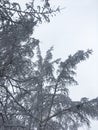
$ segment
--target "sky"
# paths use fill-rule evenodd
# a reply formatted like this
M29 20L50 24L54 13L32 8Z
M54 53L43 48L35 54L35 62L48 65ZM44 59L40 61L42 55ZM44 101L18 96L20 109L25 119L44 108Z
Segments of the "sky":
M45 23L41 25L35 29L35 37L39 39L41 43L40 43L43 55L44 55L46 51L49 47L54 46L54 52L53 50L54 58L59 58L60 56L63 60L67 58L68 55L73 54L78 50L82 50L86 51L88 49L92 49L93 53L90 57L90 58L85 61L79 65L78 64L77 71L77 76L76 78L79 82L79 86L72 87L70 88L71 92L71 96L74 100L78 100L82 97L87 97L91 99L97 97L98 95L98 91L97 85L98 87L97 77L97 73L98 67L97 69L98 63L98 58L97 60L98 53L97 49L98 49L97 41L98 41L97 37L98 29L97 31L98 13L97 15L98 10L97 8L98 4L97 0L61 0L63 1L61 5L62 7L66 7L64 11L63 9L60 14L57 14L57 16L52 18L50 23Z
M66 9L61 10L61 13L59 13L55 16L51 18L51 22L49 23L44 23L36 27L34 35L36 38L40 40L40 43L43 55L44 55L46 51L49 47L54 46L54 52L53 50L54 58L59 58L66 59L68 55L73 54L77 51L79 50L83 50L92 49L93 53L90 57L90 58L85 61L84 62L79 64L77 68L77 76L76 78L79 84L78 86L71 86L69 87L70 93L71 98L74 100L79 100L83 97L87 97L90 99L97 97L98 97L98 81L97 77L98 67L97 69L98 63L98 50L97 52L98 46L97 44L98 40L97 36L98 34L98 0L51 0L53 6L60 5L63 9L63 7ZM79 130L98 130L98 121L92 121L91 120L92 124L90 129L88 129L84 127L79 129ZM28 0L21 0L21 4L22 3Z
M43 55L44 55L46 51L49 47L54 46L54 50L53 55L54 53L54 58L58 58L61 57L62 59L66 59L68 55L73 54L78 50L83 50L92 49L93 53L90 57L90 58L85 61L79 65L78 64L77 71L77 75L76 79L78 80L79 85L77 86L72 86L68 89L70 89L70 96L71 96L73 100L79 100L83 97L87 97L90 99L97 97L98 97L98 81L97 77L98 67L97 69L98 63L98 50L97 52L98 46L97 44L98 40L97 36L98 32L98 8L97 10L98 4L98 0L58 0L58 2L55 1L57 0L54 0L53 3L55 5L59 4L62 6L60 7L65 7L65 9L61 11L62 12L55 17L51 18L51 22L47 24L48 23L45 23L36 28L35 33L36 38L39 38L41 42L41 47ZM92 123L91 128L87 130L98 130L98 121L91 121ZM80 129L78 130L86 130L88 129L84 127Z

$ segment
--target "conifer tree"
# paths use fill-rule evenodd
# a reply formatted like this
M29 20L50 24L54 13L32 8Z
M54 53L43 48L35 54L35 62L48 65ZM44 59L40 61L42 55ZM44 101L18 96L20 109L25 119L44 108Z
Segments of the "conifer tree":
M5 120L6 123L16 124L19 123L27 127L28 130L66 130L77 130L79 126L86 124L88 127L90 124L90 118L94 119L98 119L98 98L93 99L88 101L88 98L84 97L79 101L73 101L69 96L69 85L77 85L78 83L75 78L77 65L82 61L86 60L92 52L92 50L85 51L81 50L77 51L74 55L70 55L64 62L59 58L54 61L52 53L53 47L50 48L46 53L45 57L42 57L40 46L40 42L39 39L35 39L33 36L34 27L45 19L48 23L50 20L50 16L60 9L53 10L50 5L49 0L41 1L43 3L42 7L41 5L35 6L35 1L26 4L26 9L23 11L18 3L12 3L8 0L1 0L0 5L0 108L5 115L6 119Z

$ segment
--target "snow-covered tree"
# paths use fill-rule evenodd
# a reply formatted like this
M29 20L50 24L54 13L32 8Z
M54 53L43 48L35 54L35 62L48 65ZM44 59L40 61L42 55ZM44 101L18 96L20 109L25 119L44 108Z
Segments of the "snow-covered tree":
M43 20L50 21L49 16L60 9L52 10L50 4L48 0L42 1L43 5L35 6L34 1L30 3L26 4L26 9L23 11L18 3L12 3L7 0L1 0L0 5L0 108L6 117L6 122L16 124L14 123L19 123L25 126L30 130L66 130L77 130L81 125L86 124L88 127L90 124L90 118L94 119L98 119L98 98L90 100L84 97L79 101L73 101L69 96L69 85L76 85L79 83L75 79L77 64L87 59L92 52L91 50L84 51L82 50L77 51L74 55L70 55L64 62L59 58L54 61L52 54L53 47L50 48L46 53L45 57L42 56L40 48L40 43L38 39L33 38L33 34L34 28L37 24L42 22Z

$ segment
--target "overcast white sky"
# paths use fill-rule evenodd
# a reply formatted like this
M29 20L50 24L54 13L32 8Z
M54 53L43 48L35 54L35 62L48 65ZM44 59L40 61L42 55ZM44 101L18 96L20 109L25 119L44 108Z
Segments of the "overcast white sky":
M87 61L85 61L79 65L78 64L77 73L77 79L79 82L79 86L73 87L71 87L71 95L74 100L77 100L84 96L86 96L90 98L93 98L98 96L98 90L97 86L98 86L97 78L97 74L98 68L97 69L98 63L98 58L97 60L98 53L97 48L98 50L97 39L97 32L98 34L97 25L97 17L98 19L97 8L98 4L97 0L57 0L59 1L57 2L62 4L62 6L66 6L66 9L64 10L59 14L55 17L52 18L50 23L43 24L36 28L35 33L36 38L39 38L41 42L41 46L43 54L44 54L47 49L53 45L54 47L54 57L59 58L57 57L61 57L63 59L68 58L66 57L70 54L74 54L77 50L82 50L80 49L87 50L89 47L89 49L93 49L93 53ZM58 2L61 1L63 2Z
M66 7L66 9L61 11L62 12L55 17L51 18L51 22L47 24L48 23L45 23L36 28L35 33L36 38L40 39L41 43L40 42L43 53L53 45L54 47L54 51L53 53L55 58L61 57L63 59L68 58L66 57L70 54L74 54L77 50L81 50L81 49L85 50L89 48L89 49L93 49L93 55L86 61L85 61L79 65L78 64L77 73L77 79L79 83L79 86L74 86L70 87L70 95L74 100L78 100L82 97L87 97L91 99L97 97L98 97L98 81L97 77L98 67L97 69L98 63L98 50L97 52L98 46L97 44L98 40L97 36L98 34L98 0L51 0L54 5L61 5L61 7ZM92 128L88 130L98 130L98 121L92 123ZM78 129L81 130L87 130L87 128L83 127L85 128ZM21 2L28 1L26 0L21 0Z
M66 7L66 9L62 11L57 16L52 18L50 23L48 24L43 24L38 27L35 32L36 36L36 38L39 38L41 42L41 46L44 53L49 47L53 45L54 47L54 57L58 58L59 57L63 58L64 59L70 54L72 54L81 49L85 50L89 48L89 49L93 49L93 55L86 61L78 65L77 72L77 79L79 83L79 86L70 87L70 93L71 97L75 100L79 100L82 97L87 97L91 99L97 97L98 97L98 81L97 77L98 67L97 69L98 63L98 50L97 52L98 47L97 43L98 41L97 37L98 31L98 0L53 0L55 1L51 1L55 4L60 3L62 7ZM98 130L98 120L97 122L93 122L92 127L90 130ZM82 128L78 130L87 130L87 128Z

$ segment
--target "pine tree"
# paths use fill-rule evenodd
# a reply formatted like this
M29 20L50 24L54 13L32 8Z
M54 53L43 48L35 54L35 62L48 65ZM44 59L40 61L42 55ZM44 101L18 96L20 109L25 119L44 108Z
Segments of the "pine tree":
M94 119L98 119L98 98L90 100L84 97L79 101L73 101L69 96L69 85L76 85L79 83L75 79L77 64L87 59L92 52L92 50L85 51L81 50L77 51L74 55L70 55L64 62L59 58L54 61L52 53L53 47L50 48L46 53L45 57L42 56L40 46L40 40L33 38L34 27L45 19L48 23L50 20L49 16L54 13L58 10L51 10L50 4L48 0L42 1L44 6L34 6L34 1L30 3L26 4L26 9L23 11L18 3L11 3L7 0L1 0L0 7L0 106L3 113L5 114L7 123L19 123L25 126L30 130L36 130L34 129L41 130L77 130L79 126L86 124L88 127L90 124L90 118ZM19 18L14 18L17 16Z

